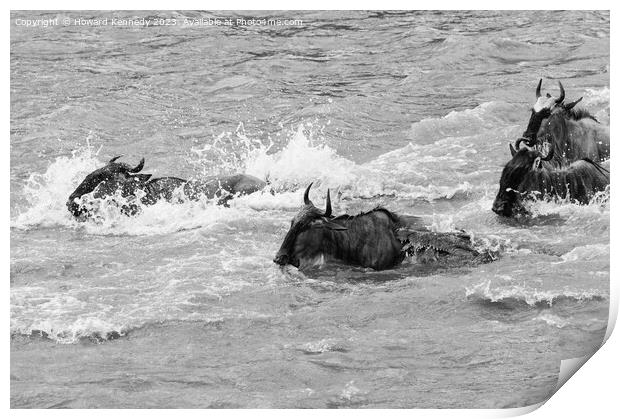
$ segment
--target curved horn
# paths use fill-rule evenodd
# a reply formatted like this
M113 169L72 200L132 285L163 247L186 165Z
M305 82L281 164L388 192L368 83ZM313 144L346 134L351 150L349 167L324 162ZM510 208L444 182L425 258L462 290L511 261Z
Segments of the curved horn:
M136 173L141 171L142 170L144 166L145 160L143 157L138 164L137 166L132 169L129 169L128 172L132 173Z
M536 89L536 97L539 98L541 97L541 93L540 93L542 82L542 78L541 78Z
M512 156L514 157L515 156L517 152L511 143L510 145L509 143L509 148Z
M516 150L519 150L520 148L520 146L521 142L526 141L528 141L528 139L521 137L523 138L520 138L516 141L515 146Z
M542 162L543 161L549 161L553 158L554 154L554 146L552 145L550 145L550 149L546 157L541 157Z
M565 97L565 92L562 84L559 80L558 82L560 89L560 97L555 101L557 105L558 104L562 103Z
M332 213L331 200L330 195L330 191L328 188L327 193L326 204L326 208L324 216L327 217L331 217Z
M109 160L109 163L113 163L114 162L118 159L124 155L119 155L117 156L116 156Z
M304 204L307 205L313 205L308 196L309 194L310 189L313 183L312 181L308 186L304 193Z
M570 110L571 109L583 99L583 97L582 97L577 100L568 104L564 105L564 109L566 110Z

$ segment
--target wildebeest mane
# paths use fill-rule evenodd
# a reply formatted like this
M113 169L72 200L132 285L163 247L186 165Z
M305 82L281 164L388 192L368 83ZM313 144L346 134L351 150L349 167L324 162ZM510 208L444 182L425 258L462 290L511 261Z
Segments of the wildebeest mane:
M355 215L344 214L334 218L334 221L343 220L350 220L362 217L371 214L375 212L382 212L386 214L393 223L399 224L401 220L399 216L391 211L381 206L378 206L366 212L360 212L359 214Z
M600 122L587 110L582 108L577 109L564 110L565 115L568 119L577 120L575 121L587 118L591 119L598 123Z
M553 194L553 189L560 198L569 197L582 203L587 203L591 194L602 187L605 183L609 184L609 171L598 164L589 159L581 159L581 161L591 164L596 171L591 171L581 166L576 166L579 161L568 167L551 170L543 168L542 170L531 171L524 180L527 185L527 190L536 190L548 194ZM595 175L597 171L603 177L601 178ZM603 179L607 178L606 183Z
M609 176L610 172L609 170L601 166L599 163L595 162L589 158L583 158L582 160L587 162L593 165L601 174L605 176Z
M368 211L362 212L356 215L343 214L333 219L335 222L342 221L353 221L361 218L365 216L369 216L378 212L385 214L392 223L394 228L397 229L403 227L422 227L422 218L417 216L405 215L400 215L381 206L378 206Z

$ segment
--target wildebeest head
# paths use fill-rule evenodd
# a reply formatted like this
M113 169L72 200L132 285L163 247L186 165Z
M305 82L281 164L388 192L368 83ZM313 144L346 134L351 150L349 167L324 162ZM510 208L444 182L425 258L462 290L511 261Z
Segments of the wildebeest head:
M510 150L513 157L506 165L501 174L499 191L493 203L492 210L499 215L510 216L522 209L522 194L529 192L527 186L523 183L530 172L542 169L542 161L550 161L553 157L555 148L551 147L549 152L545 157L537 150L531 149L524 147L520 148L520 144L524 139L517 140L517 151L510 144Z
M537 99L531 110L531 115L527 127L522 136L529 140L527 145L532 146L536 143L538 132L544 119L548 118L554 110L559 109L563 102L565 97L565 92L561 82L558 82L560 90L560 96L556 98L547 93L545 97L541 95L541 90L542 80L541 78L536 89L536 97Z
M74 216L78 217L88 212L77 201L84 195L95 191L95 197L100 198L113 194L120 189L125 189L125 194L130 190L135 190L136 186L148 180L152 176L149 174L136 174L143 169L144 163L144 158L141 159L137 166L132 167L125 163L115 162L122 156L116 156L109 161L107 165L94 171L86 176L85 178L70 196L66 204L68 209Z
M323 240L323 235L326 230L346 230L347 228L333 221L330 194L328 189L327 195L325 212L316 208L308 196L312 183L305 189L304 198L304 205L291 222L290 228L286 235L282 244L274 259L275 263L282 266L289 264L299 268L302 259L311 259L315 258L321 254L321 247Z

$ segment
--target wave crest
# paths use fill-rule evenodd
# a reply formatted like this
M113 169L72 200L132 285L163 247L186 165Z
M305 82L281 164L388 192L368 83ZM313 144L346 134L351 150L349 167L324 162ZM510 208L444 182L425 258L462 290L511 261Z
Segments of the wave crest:
M472 300L476 300L493 303L523 303L529 306L534 307L541 305L551 307L555 303L562 300L572 300L576 301L591 300L600 300L608 298L606 294L598 290L593 289L589 290L571 290L567 288L560 290L541 290L524 285L501 285L496 287L492 287L491 280L487 280L466 289L466 297Z

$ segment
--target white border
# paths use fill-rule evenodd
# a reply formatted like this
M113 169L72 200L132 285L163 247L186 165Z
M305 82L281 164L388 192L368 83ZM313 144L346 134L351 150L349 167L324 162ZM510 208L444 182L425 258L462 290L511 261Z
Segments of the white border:
M235 0L221 1L188 1L169 3L158 1L145 2L109 0L84 3L73 0L50 2L25 0L8 2L8 10L81 9L126 10L168 10L172 4L175 9L250 10L276 10L405 9L491 9L496 10L529 9L533 10L550 9L600 9L611 10L612 22L611 45L615 44L614 18L616 14L611 1L590 0L586 2L548 1L543 2L530 0L515 2L479 1L460 2L452 1L412 2L385 0L381 2L320 0L291 2L268 0L257 2ZM9 292L5 292L4 300L6 305L4 321L6 344L3 348L3 410L13 416L38 417L43 414L47 416L74 416L87 414L97 417L106 417L110 415L155 416L183 415L193 417L208 415L229 418L243 416L258 418L265 416L288 417L292 414L297 417L336 416L365 416L386 415L410 418L412 414L424 418L452 417L465 418L506 417L527 413L533 408L498 410L394 410L374 410L354 409L342 411L306 410L291 412L287 410L113 410L64 411L44 410L9 410L9 357L10 353L9 328ZM616 416L619 404L617 396L620 348L620 341L615 332L599 351L543 406L531 413L530 417L561 418L586 415L604 418ZM10 89L7 85L10 78L9 45L10 25L6 25L4 31L6 41L2 45L5 61L3 69L5 85L3 131L7 137L10 129ZM611 270L610 332L617 316L619 288L617 273L617 266L612 257ZM4 252L4 272L8 274L10 263L9 238L9 204L8 199L2 210L7 227L7 233L2 241L2 248ZM6 174L1 184L3 196L9 196L10 162L10 140L6 139L5 153L0 155ZM618 255L618 242L616 219L617 211L612 198L611 225L611 255ZM611 103L611 126L616 127L615 104ZM617 172L612 172L612 186L617 184ZM612 71L610 75L610 88L617 78ZM611 47L611 62L615 61L616 55ZM612 138L612 155L616 154L616 147ZM9 289L9 279L7 274L3 279ZM615 62L609 68L617 69ZM610 100L614 102L614 94Z

